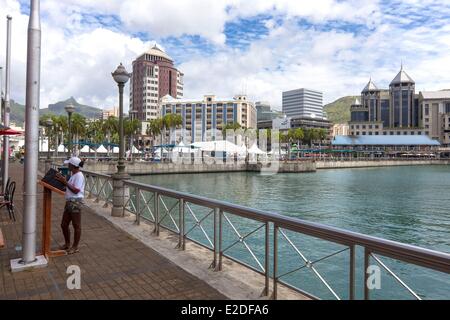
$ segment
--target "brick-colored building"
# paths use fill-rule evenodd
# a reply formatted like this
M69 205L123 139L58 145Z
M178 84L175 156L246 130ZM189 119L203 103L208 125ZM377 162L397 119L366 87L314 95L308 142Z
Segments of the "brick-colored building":
M130 118L143 121L147 121L158 118L160 114L159 102L161 98L168 95L179 99L183 97L183 73L178 70L174 65L173 59L155 45L155 46L137 58L133 63L133 70L130 85Z

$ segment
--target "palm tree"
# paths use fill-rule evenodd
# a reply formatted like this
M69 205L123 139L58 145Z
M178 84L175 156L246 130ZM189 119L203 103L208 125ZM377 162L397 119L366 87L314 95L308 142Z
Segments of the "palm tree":
M111 150L110 146L111 142L117 140L116 134L117 136L118 134L118 120L116 117L110 116L103 124L103 130L107 133L108 149L109 153Z
M318 130L318 139L320 140L320 144L322 144L324 139L325 140L328 136L328 134L326 130L322 128Z
M87 122L85 117L78 113L74 113L71 120L72 137L74 134L77 147L76 147L78 150L78 145L80 138L80 136L84 136L84 134L86 130L86 126Z
M160 136L160 144L162 147L163 141L163 137L162 132L164 128L163 118L158 118L156 119L151 120L147 129L147 133L155 138L158 136Z
M311 142L317 141L319 138L319 130L315 128L313 129L311 129Z
M183 119L181 115L171 113L164 116L163 121L164 126L164 130L167 128L169 128L169 135L171 140L170 143L177 143L174 141L172 141L172 136L173 130L179 128L183 123Z
M156 119L151 119L147 127L146 133L147 135L152 137L151 141L152 143L152 149L154 145L154 140L157 136L161 135L161 119L160 118Z
M134 145L135 135L139 134L141 126L141 124L139 120L135 119L131 120L132 119L125 119L124 124L124 126L125 136L129 136L130 146L130 157L132 157L133 145Z
M231 123L229 123L225 125L222 129L223 139L226 140L226 136L227 130L231 130L235 131L241 129L242 127L239 123L235 122Z
M294 130L292 134L292 139L296 141L297 143L297 150L299 150L301 145L301 142L304 138L304 132L302 128L298 128ZM299 155L299 151L297 151L297 159Z
M54 115L53 117L52 115L53 125L53 129L55 133L55 145L56 157L58 157L58 149L59 145L63 144L65 145L68 143L65 143L64 138L65 137L67 132L68 132L68 118L65 116L58 116Z

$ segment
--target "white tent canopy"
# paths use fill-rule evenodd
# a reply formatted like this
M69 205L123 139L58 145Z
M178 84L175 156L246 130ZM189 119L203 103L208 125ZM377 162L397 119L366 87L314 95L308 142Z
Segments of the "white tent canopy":
M241 147L240 147L235 144L225 140L224 140L219 141L199 142L197 142L190 145L198 148L202 151L209 152L221 152L234 153L238 153L242 152L242 151Z
M68 152L68 149L64 147L65 146L61 144L61 145L58 146L57 151L60 152Z
M132 153L135 154L139 154L140 152L133 144L131 151L132 149Z
M160 155L161 153L161 147L160 147L156 149L155 152L155 153ZM163 149L163 154L168 154L168 150L167 149Z
M119 153L120 150L119 147L113 147L112 153L113 152L115 154Z
M48 148L48 142L46 141L45 140L42 144L42 146L40 150L40 152L47 152L49 151ZM20 147L24 144L20 145L20 141L18 146ZM52 152L55 150L51 149L50 150Z
M249 154L255 154L260 155L265 154L267 153L258 148L257 144L255 143L248 151Z
M195 151L195 149L191 149L191 147L187 146L182 142L179 142L181 143L177 146L173 148L173 152L178 153L176 152L187 153L194 153Z
M102 144L97 150L96 152L99 153L107 153L108 151Z
M279 154L286 155L287 153L286 151L281 149L282 150L275 150L273 149L269 152L267 153L270 155Z
M96 152L87 145L85 145L81 150L80 148L80 153L87 153Z

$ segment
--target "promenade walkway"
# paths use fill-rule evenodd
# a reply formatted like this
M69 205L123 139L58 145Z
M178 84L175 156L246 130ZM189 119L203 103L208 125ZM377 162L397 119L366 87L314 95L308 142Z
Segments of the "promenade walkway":
M22 220L23 202L22 198L23 182L23 166L14 162L10 167L10 175L17 184L15 201L17 223L10 222L6 208L0 209L0 225L5 241L5 247L0 249L0 299L107 299L170 299L185 300L208 299L226 299L223 295L203 281L188 273L126 233L116 228L108 221L87 209L82 216L83 231L79 254L50 259L48 268L12 274L10 270L10 260L21 257ZM64 203L63 196L54 195L52 226L52 246L56 247L64 243L60 228L60 224ZM66 271L70 265L78 265L81 269L81 290L68 290L66 284L67 276ZM40 248L42 223L42 187L38 187L38 204L37 247Z

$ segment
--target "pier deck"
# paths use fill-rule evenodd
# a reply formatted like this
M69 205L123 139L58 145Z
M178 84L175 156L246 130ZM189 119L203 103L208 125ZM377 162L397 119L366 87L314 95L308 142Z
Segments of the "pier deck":
M11 222L4 207L0 212L0 225L5 241L5 247L0 249L0 299L31 299L36 300L59 299L133 299L170 299L183 300L212 299L226 299L223 295L203 281L190 274L156 252L117 228L103 218L88 210L83 211L82 222L83 230L79 253L73 255L50 259L48 268L18 273L10 273L10 260L21 257L23 202L22 198L23 182L23 166L17 163L12 163L10 169L12 180L16 182L15 207L17 222ZM53 199L52 238L52 246L56 247L64 243L60 225L64 201L62 196L54 195ZM67 277L67 266L76 265L81 268L81 290L69 290L66 285ZM41 244L43 188L38 186L38 194L37 248Z

